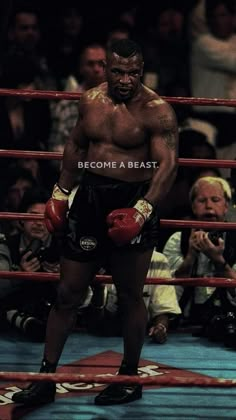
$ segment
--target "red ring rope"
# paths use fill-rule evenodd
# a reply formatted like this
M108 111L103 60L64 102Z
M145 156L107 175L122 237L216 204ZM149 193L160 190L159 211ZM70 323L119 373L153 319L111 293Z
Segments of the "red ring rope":
M53 159L62 160L63 152L56 152L36 151L8 150L4 149L0 149L0 157L20 158L29 159L43 159L48 160ZM187 166L193 167L191 166L202 167L214 167L229 168L236 167L236 160L227 160L205 159L197 159L183 158L179 158L177 163L181 166Z
M204 229L209 230L214 229L231 230L236 228L236 223L234 222L213 222L189 220L179 220L161 219L160 222L160 226L163 227L174 227L179 229L180 228L191 228ZM0 219L1 217L1 212L0 214Z
M208 277L204 277L186 278L188 277L180 278L151 278L147 277L145 283L148 284L157 284L174 285L197 286L222 287L236 287L236 279L233 279L221 277L213 278ZM13 279L44 282L53 281L59 281L59 273L33 272L28 272L0 271L0 279ZM96 281L103 283L110 284L112 283L112 277L105 275L96 275Z
M29 159L47 159L45 160L58 159L58 160L62 159L63 154L60 152L55 152L35 151L30 151L14 150L0 149L0 157L20 158ZM235 161L231 161L234 162L235 164Z
M15 89L0 89L0 96L18 96L26 98L48 99L61 100L63 99L68 100L76 100L80 99L82 92L73 92L42 90L37 90ZM162 96L162 98L168 102L173 104L194 105L200 105L205 106L209 105L220 106L236 107L236 100L232 99L216 98L181 97L172 97Z
M200 229L201 228L209 230L213 229L230 230L236 229L236 222L213 222L189 220L178 220L164 219L160 219L160 227L183 228L196 228ZM0 220L43 220L45 215L41 214L19 213L15 212L0 212Z
M21 381L19 382L28 381L50 381L54 382L87 383L93 383L108 384L112 383L127 384L160 385L161 386L185 386L224 387L236 387L236 379L213 378L189 376L187 377L180 377L171 373L170 370L165 370L166 375L160 375L152 377L145 377L143 378L137 375L130 376L126 375L110 375L103 374L99 375L87 374L88 375L80 374L58 373L52 374L46 373L5 372L0 372L0 380L9 381Z

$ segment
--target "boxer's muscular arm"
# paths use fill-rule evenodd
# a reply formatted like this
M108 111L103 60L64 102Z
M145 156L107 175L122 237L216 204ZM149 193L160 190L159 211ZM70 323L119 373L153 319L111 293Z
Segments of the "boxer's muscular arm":
M108 232L109 237L119 246L130 242L133 238L139 234L146 220L148 220L152 212L154 206L163 198L170 188L176 176L177 164L178 131L176 119L175 115L171 107L167 104L158 100L151 103L146 110L145 121L147 129L150 134L150 161L157 161L160 167L154 172L149 189L145 196L137 201L133 208L113 210L107 217L107 223L109 227Z
M144 198L146 198L149 202L155 206L163 199L171 187L175 179L177 171L178 134L178 128L175 114L172 108L168 104L164 103L155 108L155 103L151 112L151 118L148 119L151 131L150 148L151 156L150 160L158 162L159 166L155 171L153 175L150 187Z
M72 189L76 181L79 171L78 166L78 162L83 162L86 158L88 147L89 142L87 137L85 136L83 126L84 125L83 120L84 106L83 101L84 100L80 99L79 110L79 116L76 125L72 131L66 143L63 155L63 159L62 168L60 176L58 183L61 187L68 190Z
M76 181L78 173L78 161L83 161L85 158L88 146L88 142L84 134L83 125L83 106L79 106L79 117L76 125L66 143L63 156L63 163L59 181L54 186L52 196L45 205L45 223L48 230L51 233L62 230L65 224L68 210L68 201L70 193Z

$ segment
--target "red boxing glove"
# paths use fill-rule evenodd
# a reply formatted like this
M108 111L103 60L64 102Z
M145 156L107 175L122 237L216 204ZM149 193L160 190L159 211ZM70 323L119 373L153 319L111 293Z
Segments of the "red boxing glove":
M62 230L65 223L68 209L68 201L70 192L60 187L56 183L53 190L52 196L46 204L44 218L45 216L45 223L48 230L51 233Z
M144 224L149 218L153 210L153 206L149 202L144 199L139 199L133 208L126 208L114 210L107 216L107 223L109 227L108 235L113 241L117 245L123 245L128 243L139 234Z

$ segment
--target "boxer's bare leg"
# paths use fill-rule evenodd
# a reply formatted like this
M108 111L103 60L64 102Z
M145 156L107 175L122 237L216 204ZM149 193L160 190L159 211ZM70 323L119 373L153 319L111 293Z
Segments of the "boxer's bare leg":
M146 331L147 321L147 313L143 298L143 287L150 263L153 249L145 251L123 251L121 250L114 253L112 257L111 263L113 280L116 286L118 294L118 302L122 317L123 334L124 344L124 351L123 360L119 370L119 374L134 375L138 373L138 365ZM113 384L104 389L95 399L95 404L100 405L109 405L127 403L138 399L142 397L142 385L129 386L117 384Z
M86 295L88 286L96 273L96 263L81 263L63 258L61 264L61 277L58 289L58 294L57 301L50 312L47 327L45 350L45 358L51 363L57 363L61 354L66 340L75 324L78 307L83 301Z
M144 252L134 250L134 251L117 252L112 255L112 277L117 289L120 311L121 311L123 327L124 351L124 360L128 366L138 366L139 359L144 340L147 323L147 313L143 298L143 288L150 263L153 250L142 251Z
M41 366L40 372L54 372L66 341L75 323L78 306L84 297L90 282L96 273L97 263L82 263L70 260L64 258L61 263L61 279L59 284L57 301L50 313L47 326L46 342L45 346L44 359ZM54 400L56 389L56 384L52 382L34 382L25 390L15 393L12 398L14 402L26 405L32 405L49 402Z

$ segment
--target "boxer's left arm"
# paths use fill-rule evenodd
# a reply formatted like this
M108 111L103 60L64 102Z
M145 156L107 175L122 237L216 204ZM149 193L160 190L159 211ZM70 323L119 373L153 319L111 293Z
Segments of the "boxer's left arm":
M166 195L170 189L175 179L177 171L178 135L178 127L175 113L171 106L163 101L163 104L156 105L154 100L152 111L147 119L149 131L151 131L150 146L150 160L157 162L158 168L155 169L149 189L144 198L154 206L158 205L160 202Z
M172 108L162 100L157 100L148 107L147 115L144 115L144 119L147 124L146 129L151 134L149 147L150 151L150 161L158 163L159 167L154 171L150 186L144 197L140 197L132 208L118 209L111 212L107 217L107 223L109 227L108 234L113 241L118 245L122 245L130 242L133 238L139 234L144 224L151 216L154 208L167 193L175 179L177 168L178 132L178 128L175 114Z

